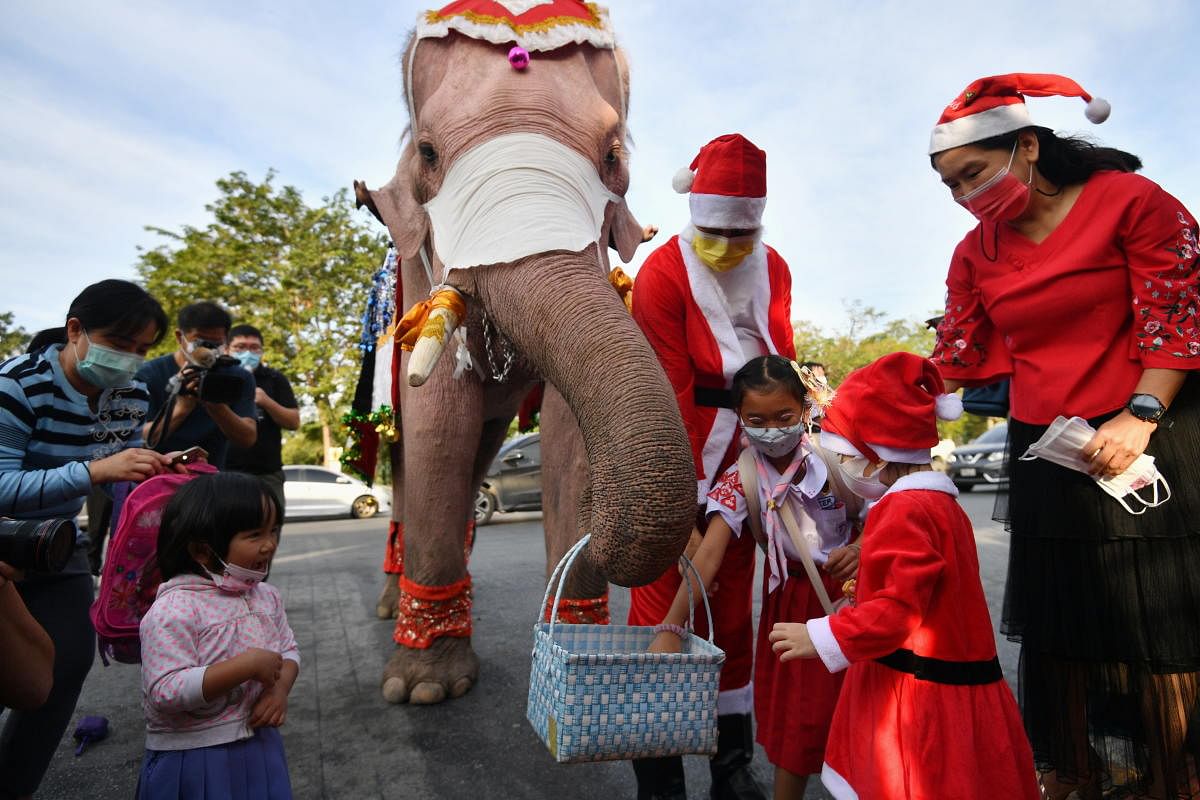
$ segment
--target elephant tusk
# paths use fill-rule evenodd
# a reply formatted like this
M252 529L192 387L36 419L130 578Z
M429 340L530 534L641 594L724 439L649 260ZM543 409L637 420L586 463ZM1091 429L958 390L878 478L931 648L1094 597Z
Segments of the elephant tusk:
M407 369L407 379L410 386L418 387L424 384L436 366L449 340L465 315L465 303L459 291L449 287L442 287L434 291L429 299L418 304L406 314L397 328L396 335L402 349L411 351Z

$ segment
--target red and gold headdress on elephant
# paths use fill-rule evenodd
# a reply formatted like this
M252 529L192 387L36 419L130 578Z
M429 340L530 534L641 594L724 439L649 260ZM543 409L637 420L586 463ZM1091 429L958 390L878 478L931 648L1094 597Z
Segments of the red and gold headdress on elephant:
M452 30L469 37L497 44L513 43L529 51L550 51L568 44L589 44L597 48L612 49L615 44L606 9L593 3L580 2L576 0L458 0L436 11L426 11L419 20L416 30L417 38L444 37Z

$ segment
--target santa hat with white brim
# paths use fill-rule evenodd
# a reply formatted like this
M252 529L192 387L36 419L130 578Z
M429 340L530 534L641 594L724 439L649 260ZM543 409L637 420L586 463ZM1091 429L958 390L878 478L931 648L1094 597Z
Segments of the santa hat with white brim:
M821 446L830 451L853 457L866 457L872 461L919 464L930 463L930 450L940 440L936 425L938 419L953 420L962 415L962 403L958 395L946 393L943 379L936 365L930 360L914 354L901 352L887 355L851 373L840 386L822 422Z
M677 193L690 193L689 201L692 224L700 227L749 230L760 228L766 201L766 154L743 136L735 133L721 136L704 145L688 167L677 172L671 183Z
M1056 74L1014 73L978 79L972 83L946 107L931 135L929 156L948 150L1033 126L1025 101L1025 96L1041 97L1052 96L1079 97L1086 101L1085 116L1096 125L1105 122L1111 111L1111 106L1106 100L1092 96L1073 80Z

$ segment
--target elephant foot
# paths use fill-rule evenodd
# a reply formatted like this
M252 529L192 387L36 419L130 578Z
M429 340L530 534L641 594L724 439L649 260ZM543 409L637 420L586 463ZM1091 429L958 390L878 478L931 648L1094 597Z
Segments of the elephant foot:
M382 693L385 700L391 704L408 703L422 705L439 703L448 698L454 699L465 695L478 679L479 662L468 638L444 637L437 639L429 649L416 649L398 646L385 667L382 680Z
M378 619L382 620L393 619L398 616L399 576L394 574L385 573L384 585L376 606L376 614Z

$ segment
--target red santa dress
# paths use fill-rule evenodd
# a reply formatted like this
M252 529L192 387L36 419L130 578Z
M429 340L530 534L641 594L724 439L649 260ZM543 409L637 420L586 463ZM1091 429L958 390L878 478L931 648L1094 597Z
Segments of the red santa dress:
M791 321L791 275L787 264L777 252L761 242L734 270L719 276L699 261L691 247L691 226L652 253L637 273L632 314L654 350L674 390L691 445L697 474L697 503L704 503L712 482L734 461L740 450L738 420L734 411L726 406L733 375L748 359L745 347L752 339L760 344L757 354L774 353L795 358ZM742 713L750 711L753 652L751 617L755 544L750 536L731 543L716 579L719 588L711 597L715 624L714 637L728 656L721 677L722 713ZM629 625L653 625L662 621L681 583L677 569L672 568L650 585L632 588ZM749 287L748 303L731 306L728 294ZM737 700L727 692L743 690ZM729 281L738 278L736 290Z
M1031 752L1014 697L999 669L992 626L980 580L977 552L970 521L955 500L958 491L944 473L925 471L901 477L872 509L864 532L855 604L831 616L809 621L807 627L821 659L832 672L849 667L831 726L822 773L823 784L839 800L962 800L986 797L1035 800L1040 796Z

